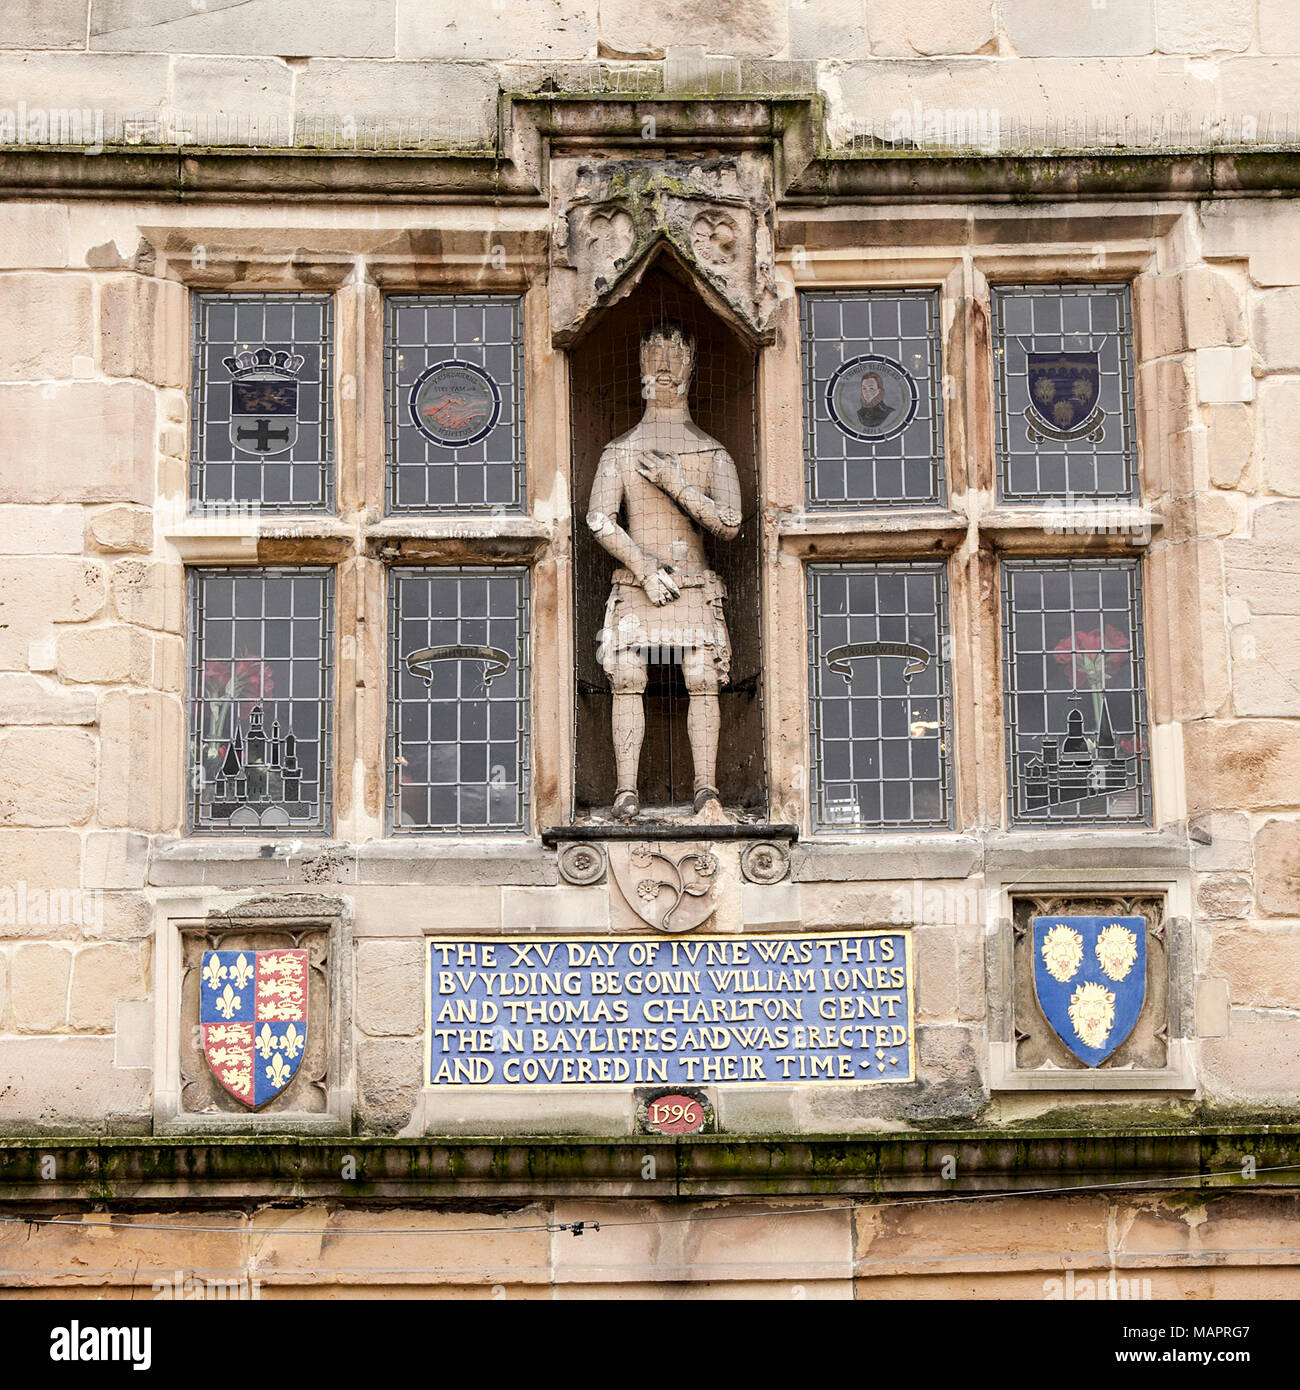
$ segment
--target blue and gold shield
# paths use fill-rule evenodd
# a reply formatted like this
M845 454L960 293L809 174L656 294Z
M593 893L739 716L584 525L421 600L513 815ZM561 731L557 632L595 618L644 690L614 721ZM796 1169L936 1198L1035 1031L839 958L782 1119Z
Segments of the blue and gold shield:
M1046 353L1028 352L1027 357L1027 372L1030 406L1026 413L1030 423L1048 437L1059 440L1076 439L1095 430L1103 423L1104 413L1098 409L1101 373L1098 355L1094 352L1062 352Z
M1143 917L1039 916L1032 919L1035 988L1040 1007L1056 1034L1075 1056L1091 1068L1100 1065L1129 1036L1142 1010L1146 992L1146 923Z

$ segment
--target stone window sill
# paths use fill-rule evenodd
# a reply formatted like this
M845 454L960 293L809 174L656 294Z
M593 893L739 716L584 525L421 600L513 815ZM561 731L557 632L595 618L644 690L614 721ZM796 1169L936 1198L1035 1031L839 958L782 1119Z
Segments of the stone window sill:
M1180 828L1148 829L1129 829L1038 827L1006 832L990 832L983 840L984 869L991 873L1030 869L1078 871L1145 869L1187 869L1191 850L1184 832Z
M297 564L334 563L350 557L358 545L358 528L347 521L319 514L277 514L273 517L249 514L211 518L197 516L177 522L163 533L185 564L198 565L290 563ZM531 560L552 540L549 525L525 514L504 515L394 516L362 527L359 540L368 555L386 560L463 563Z
M1161 515L1130 503L1100 503L1071 509L1064 506L997 507L981 515L978 523L981 534L990 539L999 551L1009 554L1131 554L1145 549L1164 525Z
M777 525L781 546L802 558L856 559L879 555L949 553L959 546L969 530L966 519L954 511L938 508L874 508L855 510L800 511L782 516Z
M330 884L430 884L545 885L559 883L554 853L544 850L537 837L492 837L383 840L355 844L326 840L185 839L157 841L151 849L148 882L159 887L195 886L243 887Z

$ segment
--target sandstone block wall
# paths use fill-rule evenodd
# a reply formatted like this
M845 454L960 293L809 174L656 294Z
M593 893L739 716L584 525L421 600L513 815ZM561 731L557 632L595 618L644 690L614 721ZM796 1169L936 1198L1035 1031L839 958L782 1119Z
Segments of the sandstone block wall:
M175 850L184 824L185 562L201 552L175 543L187 479L188 283L283 287L321 275L374 327L380 292L364 271L365 253L412 237L546 239L546 212L514 208L194 206L50 196L0 203L0 1039L11 1073L0 1093L0 1129L145 1129L151 1120L168 914L222 909L255 892L325 888L350 900L357 924L353 1015L359 1124L393 1132L409 1123L420 1096L419 936L437 911L454 927L607 929L607 890L563 888L537 844L450 864L372 853L382 781L351 745L338 779L339 843L212 854ZM1277 143L1300 108L1300 25L1288 0L1182 5L1169 0L910 0L640 7L573 0L512 0L479 10L405 0L347 3L62 0L13 8L0 52L0 113L98 110L107 135L143 114L172 139L201 142L201 118L232 119L224 138L282 144L404 120L479 143L495 137L500 91L617 80L650 92L666 85L791 82L824 94L829 139L840 147L952 109L995 115L1002 132L1062 131L1063 114L1125 122L1133 142L1198 143L1219 133ZM854 210L860 229L799 274L788 257L783 287L869 282L890 259L918 272L947 257L971 288L1041 239L1072 248L1074 274L1134 276L1144 488L1161 524L1149 551L1151 695L1164 833L1181 854L1195 954L1195 1089L1159 1105L1276 1113L1295 1105L1294 1060L1300 1047L1300 534L1300 212L1290 200L1250 197L1131 206L1128 230L1097 243L1098 209L1044 211L1050 232L1015 223L998 204L926 211L933 230L898 230L916 209ZM915 846L868 864L857 852L769 895L738 893L729 926L915 926L921 1090L913 1101L776 1098L754 1123L815 1129L1043 1115L1060 1099L990 1097L988 968L1000 877L985 856L999 823L980 809L961 866L942 872ZM551 432L532 522L561 556L566 538L562 373L544 333L532 317L528 349L541 374L535 418ZM382 729L382 699L349 666L357 701L340 712L339 740ZM771 393L765 428L798 453L790 387ZM382 438L376 391L357 397L355 459ZM793 736L773 784L778 805L798 813ZM383 601L348 559L338 602ZM785 555L776 593L798 595L800 563ZM366 367L366 347L339 340L341 369ZM788 317L776 348L784 371L797 359ZM1098 850L1076 877L1117 864ZM795 699L787 727L802 730L807 710ZM362 464L339 495L362 496Z
M824 92L832 141L845 144L859 134L898 140L916 122L963 110L997 119L1006 138L1033 141L1065 121L1127 123L1127 143L1158 141L1174 127L1217 139L1230 132L1247 141L1294 137L1300 115L1300 22L1288 0L1214 0L1192 7L1179 0L954 0L731 0L701 7L678 0L649 7L626 0L505 0L470 11L447 0L368 0L364 4L273 0L195 7L184 0L62 0L55 6L22 5L8 17L0 55L0 94L9 113L99 112L109 132L146 118L182 142L284 144L307 140L430 138L482 143L495 132L497 87L528 92L554 82L557 66L575 83L590 82L590 64L633 65L619 78L636 91L674 85L673 73L647 69L675 51L683 83L734 83L742 73L757 91L792 82ZM778 65L803 64L800 76Z
M681 1205L651 1200L597 1201L573 1199L521 1201L508 1213L458 1209L404 1210L258 1206L250 1211L206 1210L201 1232L192 1231L193 1213L148 1210L113 1224L111 1241L102 1214L38 1228L6 1227L0 1234L8 1297L49 1297L49 1270L62 1269L68 1296L99 1299L356 1297L530 1299L633 1298L911 1299L960 1298L1064 1301L1291 1298L1300 1288L1294 1254L1279 1237L1294 1219L1294 1198L1279 1192L1252 1202L1234 1194L1213 1194L1190 1204L1141 1195L1013 1196L965 1203L959 1222L947 1205L837 1203L826 1211L811 1201L730 1202L725 1213L714 1203L698 1222ZM547 1227L578 1220L604 1223L579 1241Z

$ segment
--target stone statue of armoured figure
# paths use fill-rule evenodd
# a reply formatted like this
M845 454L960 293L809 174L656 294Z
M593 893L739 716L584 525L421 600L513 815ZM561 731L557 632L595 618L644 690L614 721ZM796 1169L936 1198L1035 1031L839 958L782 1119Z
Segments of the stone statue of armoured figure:
M678 323L664 322L649 330L641 340L640 361L646 410L638 425L606 446L599 461L586 520L602 546L618 561L600 637L599 657L614 691L612 718L617 780L615 813L626 819L639 813L637 774L645 726L643 697L649 662L679 661L689 695L688 734L693 760L695 813L717 800L716 767L720 722L718 691L730 672L730 646L724 615L725 587L707 565L702 530L726 540L735 539L741 524L741 494L735 464L723 446L691 421L686 395L697 357L694 336Z

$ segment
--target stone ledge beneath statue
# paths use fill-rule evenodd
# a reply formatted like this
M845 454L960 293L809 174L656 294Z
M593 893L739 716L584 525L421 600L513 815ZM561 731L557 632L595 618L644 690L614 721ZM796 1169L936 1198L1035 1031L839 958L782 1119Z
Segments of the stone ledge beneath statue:
M630 823L614 822L545 827L541 832L542 844L552 846L571 842L614 841L733 841L766 840L793 841L798 839L798 827L791 823L751 822L738 821L721 824L702 823L689 819L678 821L660 821L638 820Z

